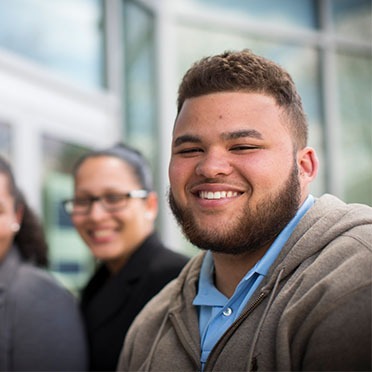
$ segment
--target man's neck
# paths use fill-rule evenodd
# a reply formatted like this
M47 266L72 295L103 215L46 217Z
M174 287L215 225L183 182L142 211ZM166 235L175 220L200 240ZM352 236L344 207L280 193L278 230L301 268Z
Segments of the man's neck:
M238 284L246 274L264 255L270 246L266 246L258 250L239 255L233 255L213 252L212 254L214 259L215 273L214 284L219 291L229 298L232 296Z

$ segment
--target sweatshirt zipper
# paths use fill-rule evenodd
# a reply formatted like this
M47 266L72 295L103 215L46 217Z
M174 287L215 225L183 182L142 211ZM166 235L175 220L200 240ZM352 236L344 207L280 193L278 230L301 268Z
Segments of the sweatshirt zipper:
M262 301L266 296L268 294L264 292L261 292L259 296L257 298L249 307L244 313L240 315L240 316L219 340L216 344L209 356L207 360L205 365L204 372L208 372L208 365L211 358L215 353L220 354L225 344L225 341L226 337L230 337L240 325L253 311Z
M273 288L269 291L261 291L258 297L249 307L233 324L225 333L220 339L215 346L212 351L206 363L205 367L207 366L212 354L220 353L227 341L241 324L253 311L263 300L267 295L267 294L271 292L269 299L257 327L255 334L254 334L251 347L249 351L248 364L248 371L251 371L250 363L256 358L253 358L253 353L258 337L261 328L274 299L275 294L277 293L277 289L285 271L285 267L282 267L279 272L276 278ZM209 369L205 368L205 371Z

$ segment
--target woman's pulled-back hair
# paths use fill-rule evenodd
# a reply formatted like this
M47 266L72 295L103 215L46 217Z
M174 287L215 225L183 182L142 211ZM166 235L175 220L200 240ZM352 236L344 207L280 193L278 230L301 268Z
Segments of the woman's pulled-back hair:
M308 129L307 120L302 106L302 102L290 74L277 64L263 57L256 55L248 49L240 51L227 51L218 55L203 58L192 65L190 69L185 74L178 90L177 111L178 116L186 99L219 92L244 92L264 94L272 97L278 106L283 109L289 122L291 131L293 134L295 142L298 148L303 148L307 145Z
M14 237L14 242L22 257L26 261L31 262L36 265L42 267L47 267L48 263L48 246L45 237L43 227L39 219L29 206L20 190L17 187L13 173L10 166L6 160L0 157L0 174L4 174L8 181L9 194L14 198L14 207L16 211L20 209L22 210L23 215L19 230Z
M103 156L108 156L118 158L131 167L138 181L143 189L149 191L154 191L153 178L151 168L148 162L144 156L138 150L127 145L122 143L119 143L111 147L104 149L91 151L83 155L76 163L73 169L73 174L75 177L78 170L84 161L90 158L98 157Z

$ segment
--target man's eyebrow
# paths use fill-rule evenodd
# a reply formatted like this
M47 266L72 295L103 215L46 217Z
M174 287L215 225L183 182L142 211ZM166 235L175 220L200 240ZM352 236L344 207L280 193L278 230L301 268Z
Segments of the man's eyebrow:
M259 139L263 139L263 137L261 133L254 129L249 129L247 130L242 130L231 132L226 132L221 134L221 138L225 140L229 140L241 138L248 137Z
M175 147L182 145L184 143L200 143L201 141L202 140L198 137L193 135L186 134L180 136L175 139L174 144Z
M261 133L254 129L249 129L245 130L241 130L232 132L226 132L221 134L221 138L225 140L230 140L247 137L259 139L263 139L263 137ZM200 143L202 142L200 138L200 137L193 135L189 134L185 134L178 137L174 140L174 147L180 146L184 143Z

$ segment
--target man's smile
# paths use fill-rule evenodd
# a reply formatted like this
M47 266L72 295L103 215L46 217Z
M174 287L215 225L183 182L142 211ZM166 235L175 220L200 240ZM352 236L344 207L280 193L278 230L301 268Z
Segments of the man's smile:
M236 191L214 191L216 192L208 191L199 191L198 195L201 199L216 200L221 199L232 198L236 197L241 194Z

